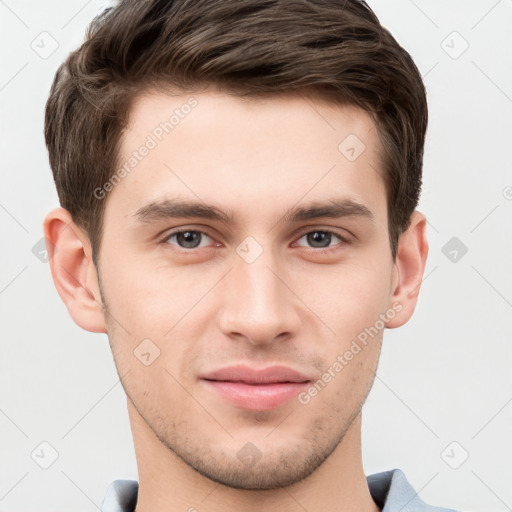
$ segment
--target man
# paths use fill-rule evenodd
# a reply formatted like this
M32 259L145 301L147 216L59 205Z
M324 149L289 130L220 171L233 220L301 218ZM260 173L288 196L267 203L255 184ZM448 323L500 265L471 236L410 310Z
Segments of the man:
M416 66L363 1L232 0L189 1L125 0L95 19L84 43L58 70L47 105L45 135L61 206L47 215L44 226L54 282L74 321L87 331L107 333L120 380L126 393L140 481L116 481L107 489L102 511L349 511L448 510L425 505L399 469L365 477L361 457L361 410L375 377L384 329L406 324L415 308L428 250L424 216L415 210L420 192L423 150L427 121L425 90Z

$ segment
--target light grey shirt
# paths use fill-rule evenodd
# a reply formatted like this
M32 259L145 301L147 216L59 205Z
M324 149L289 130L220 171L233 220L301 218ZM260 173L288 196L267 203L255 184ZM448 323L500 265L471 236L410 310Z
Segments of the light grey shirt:
M382 512L458 512L452 509L443 508L429 505L422 501L400 469L391 470L367 476L367 481L371 496ZM137 499L138 487L138 482L133 480L115 480L108 488L101 506L101 512L134 512Z

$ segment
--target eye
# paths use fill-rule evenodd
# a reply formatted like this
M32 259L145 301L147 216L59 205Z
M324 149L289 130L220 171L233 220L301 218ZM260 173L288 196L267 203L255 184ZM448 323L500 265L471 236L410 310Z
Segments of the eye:
M205 238L212 240L207 233L197 230L183 230L181 231L177 231L169 234L161 241L164 243L171 243L171 245L176 245L170 242L173 239L175 239L178 246L183 249L194 249L203 247L208 244L202 244Z
M344 243L348 243L347 239L339 234L335 232L327 230L315 230L304 234L298 239L297 244L301 239L306 239L306 241L312 248L323 249L334 247L330 245L334 237L341 241L334 245L339 245Z
M213 240L206 232L199 230L187 229L179 231L175 231L168 234L161 240L163 244L174 245L181 249L190 250L207 247ZM328 230L314 230L303 234L295 243L297 246L308 247L315 249L328 249L333 248L337 245L348 244L347 238L336 232ZM304 245L299 242L304 239L308 245ZM337 238L338 242L333 244L333 243Z

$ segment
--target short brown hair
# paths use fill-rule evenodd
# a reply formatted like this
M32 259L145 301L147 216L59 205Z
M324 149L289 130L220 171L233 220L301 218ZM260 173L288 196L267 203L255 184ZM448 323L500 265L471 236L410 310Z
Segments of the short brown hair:
M383 150L382 160L387 196L390 246L395 258L399 236L407 227L420 195L424 143L427 125L427 106L425 89L420 74L411 57L383 26L365 2L354 0L122 0L94 19L88 27L85 42L66 59L55 75L45 112L45 137L51 166L61 206L69 211L73 219L90 237L95 265L100 248L105 201L97 198L93 192L108 181L116 170L122 131L126 126L132 101L150 87L170 86L186 92L213 85L221 91L242 96L269 96L289 92L310 91L335 103L349 103L361 107L371 115L377 127Z

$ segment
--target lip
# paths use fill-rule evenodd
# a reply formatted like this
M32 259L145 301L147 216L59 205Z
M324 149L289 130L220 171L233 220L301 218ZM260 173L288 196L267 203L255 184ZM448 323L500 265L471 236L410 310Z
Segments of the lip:
M273 366L262 369L257 369L243 365L239 365L219 369L202 376L201 380L209 390L214 391L237 407L250 410L259 411L274 409L288 402L295 397L309 384L310 379L302 373L285 366Z

